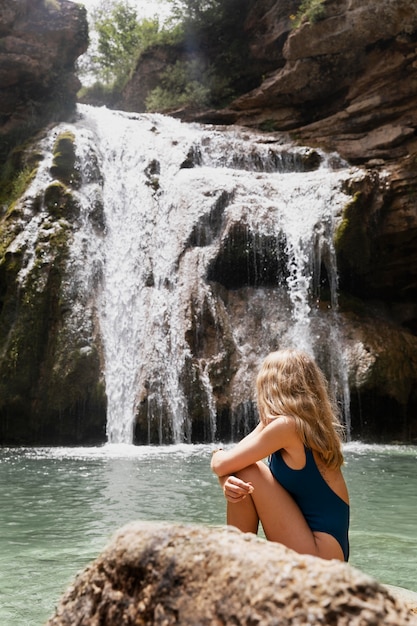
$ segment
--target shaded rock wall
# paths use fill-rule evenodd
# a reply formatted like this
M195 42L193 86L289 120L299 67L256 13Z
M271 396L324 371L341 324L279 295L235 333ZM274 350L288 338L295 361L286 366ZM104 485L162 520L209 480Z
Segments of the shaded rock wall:
M81 86L75 72L75 61L88 47L88 30L85 10L81 5L65 0L8 0L0 5L0 163L15 145L50 121L61 119L74 110L77 92Z
M35 143L43 138L34 134L51 122L66 118L75 111L77 90L81 87L75 69L75 61L88 47L87 11L80 5L66 0L8 0L0 5L0 163L5 163L0 175L1 223L0 228L0 439L9 443L76 443L105 439L105 401L98 342L93 345L92 338L95 334L94 316L79 285L71 284L66 265L71 264L70 251L79 215L79 207L73 193L80 175L74 170L75 157L71 138L67 137L49 147L49 166L45 162L45 150ZM39 167L50 170L50 178L44 186L25 195ZM85 300L81 316L77 300ZM30 137L34 137L33 146L23 145Z
M325 624L360 626L379 624L398 626L417 624L417 620L403 599L397 598L371 578L343 563L299 555L279 544L264 541L231 528L213 529L199 527L137 522L125 526L96 560L78 576L63 597L46 626L92 626L98 623L113 624L181 624L185 625L238 624L290 625Z
M339 240L338 251L341 288L366 301L371 299L383 301L384 314L389 310L393 319L415 333L417 323L416 295L417 271L416 129L417 125L417 6L410 0L372 2L364 3L353 1L338 2L327 0L324 18L316 23L303 22L298 29L292 30L287 4L260 1L247 19L248 35L252 40L252 49L261 62L270 57L271 39L281 48L284 62L277 59L277 69L270 74L257 89L237 99L230 107L236 114L235 121L250 124L267 124L281 131L288 131L298 141L336 151L350 162L364 163L369 171L369 193L362 192L355 205L346 210L345 229ZM258 28L264 23L268 24L268 38L260 37Z

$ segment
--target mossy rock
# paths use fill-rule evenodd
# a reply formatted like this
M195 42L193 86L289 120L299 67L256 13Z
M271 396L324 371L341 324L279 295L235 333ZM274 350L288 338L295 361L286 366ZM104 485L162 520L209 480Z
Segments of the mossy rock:
M370 257L370 246L369 237L366 230L366 222L364 218L364 210L361 192L356 192L353 198L345 207L343 213L342 220L336 229L334 236L334 243L336 252L338 256L342 257L346 265L355 267L361 273L361 269L367 267Z
M53 150L53 162L50 171L53 176L65 184L77 187L80 181L80 177L79 173L75 168L76 163L75 142L75 136L72 132L68 131L60 134L56 139Z
M22 287L17 279L22 255L7 253L0 264L0 355L0 443L17 444L74 444L82 442L100 442L105 440L106 402L100 357L100 347L91 341L93 322L87 311L84 316L87 320L83 328L73 316L73 291L69 294L66 289L66 261L72 228L64 220L52 222L54 227L41 229L35 250L35 259Z
M36 175L39 163L43 157L39 152L29 145L22 145L13 150L0 170L0 204L8 208L21 197L34 179Z
M63 217L67 218L76 217L79 211L79 205L68 187L60 181L54 181L45 190L44 200L45 206L51 216L58 219Z

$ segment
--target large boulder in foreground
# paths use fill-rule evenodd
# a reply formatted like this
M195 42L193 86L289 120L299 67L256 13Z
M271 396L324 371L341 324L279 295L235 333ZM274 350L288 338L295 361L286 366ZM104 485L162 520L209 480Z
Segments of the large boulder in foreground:
M167 626L174 624L187 625L256 624L285 626L315 624L361 626L380 624L398 626L417 623L406 604L390 595L389 591L367 576L340 561L326 561L310 556L301 556L281 545L268 542L230 528L217 528L136 522L123 527L104 551L76 580L66 593L46 626L94 626L100 624L108 626L156 624Z

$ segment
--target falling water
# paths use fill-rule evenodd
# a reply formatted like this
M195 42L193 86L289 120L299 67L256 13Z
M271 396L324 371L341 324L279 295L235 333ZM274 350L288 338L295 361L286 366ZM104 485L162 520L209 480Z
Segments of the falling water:
M191 441L191 426L182 378L185 360L194 358L206 397L209 416L209 437L216 438L216 408L206 359L192 354L185 338L190 329L190 301L198 308L204 303L216 315L216 299L206 273L236 223L244 225L248 232L282 241L284 233L287 272L281 310L275 309L273 316L285 318L285 327L277 321L275 343L300 347L313 353L317 350L315 293L322 263L326 266L332 296L330 306L335 312L327 330L321 331L320 341L337 342L337 276L332 239L335 223L348 199L342 184L352 173L340 163L333 170L323 155L238 128L220 129L215 127L185 124L165 116L128 114L82 106L78 121L71 127L76 136L78 154L84 179L82 191L86 212L101 202L104 212L102 229L85 224L84 237L89 242L84 271L100 274L101 289L97 304L104 353L106 390L108 402L108 440L117 443L132 443L135 416L140 403L147 399L148 420L158 424L159 438L163 441L167 412L173 441ZM250 342L243 317L239 323L232 324L234 340L242 362L234 381L246 384L249 367L244 363ZM330 345L334 360L334 376L343 389L344 403L348 407L342 350ZM264 355L269 338L255 352ZM211 223L217 214L217 226ZM311 164L312 155L319 160Z

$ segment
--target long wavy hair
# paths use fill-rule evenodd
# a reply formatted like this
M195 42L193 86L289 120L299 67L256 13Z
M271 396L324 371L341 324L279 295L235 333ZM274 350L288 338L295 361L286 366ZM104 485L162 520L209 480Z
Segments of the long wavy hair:
M295 421L297 431L304 445L318 452L325 465L331 468L338 468L343 464L342 439L344 430L337 416L336 406L331 399L326 378L314 360L306 353L293 349L286 349L270 353L265 359L261 367L256 380L257 401L260 419L264 424L280 416L291 416Z

